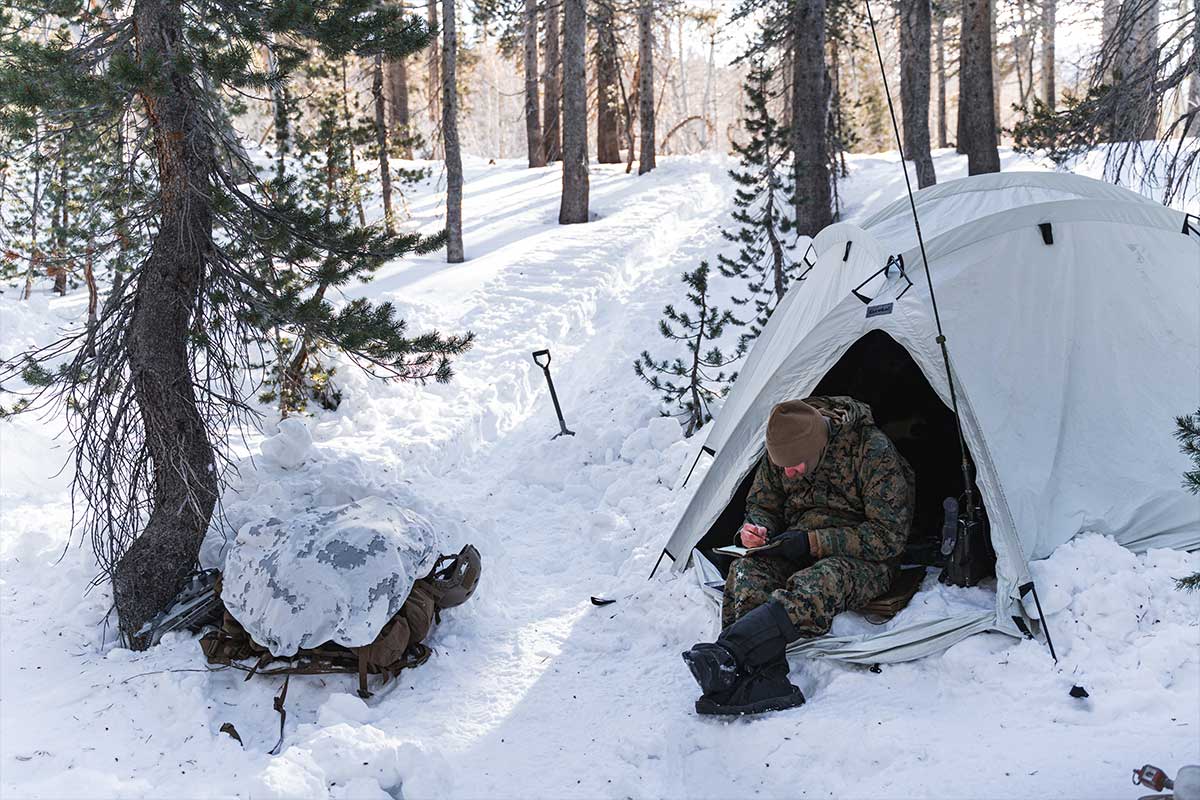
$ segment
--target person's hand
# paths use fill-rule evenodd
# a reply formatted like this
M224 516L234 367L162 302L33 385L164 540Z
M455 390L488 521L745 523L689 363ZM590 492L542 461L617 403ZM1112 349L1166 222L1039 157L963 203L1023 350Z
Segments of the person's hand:
M809 535L806 530L788 530L772 535L770 542L775 546L763 552L766 555L782 557L794 562L807 562L812 556Z
M767 540L766 537L768 532L765 527L746 522L739 531L740 539L743 546L749 548L760 547L766 544Z

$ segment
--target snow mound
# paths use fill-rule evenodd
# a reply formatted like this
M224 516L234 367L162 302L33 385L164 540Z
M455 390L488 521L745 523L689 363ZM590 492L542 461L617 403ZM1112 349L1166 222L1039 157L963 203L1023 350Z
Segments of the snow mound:
M224 566L222 598L228 610L255 640L276 656L292 656L301 648L315 647L329 640L348 647L370 644L403 604L417 578L427 574L437 557L436 535L430 523L418 514L375 495L340 506L307 510L286 521L274 516L243 526L230 548Z
M313 438L304 420L298 417L291 417L278 422L278 433L263 440L260 445L261 457L266 463L286 469L293 469L301 465L312 450Z

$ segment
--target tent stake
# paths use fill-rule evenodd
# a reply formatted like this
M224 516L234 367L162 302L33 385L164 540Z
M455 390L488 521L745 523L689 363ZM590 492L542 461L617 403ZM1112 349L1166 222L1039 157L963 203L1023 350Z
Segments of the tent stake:
M1040 624L1045 635L1048 647L1053 660L1057 663L1058 661L1047 622L1045 618L1034 582L1031 581L1018 588L1023 598L1026 593L1032 592L1036 607Z

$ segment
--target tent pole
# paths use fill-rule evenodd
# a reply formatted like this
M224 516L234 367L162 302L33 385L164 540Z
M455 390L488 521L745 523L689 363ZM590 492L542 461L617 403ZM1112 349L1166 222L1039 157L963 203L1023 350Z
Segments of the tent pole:
M961 457L961 467L964 483L968 522L974 522L975 507L973 497L973 481L948 353L947 339L943 331L917 211L909 177L897 120L891 96L875 24L869 0L864 0L880 69L909 200L930 296L937 332L936 340L940 347L944 363L952 409L955 418Z

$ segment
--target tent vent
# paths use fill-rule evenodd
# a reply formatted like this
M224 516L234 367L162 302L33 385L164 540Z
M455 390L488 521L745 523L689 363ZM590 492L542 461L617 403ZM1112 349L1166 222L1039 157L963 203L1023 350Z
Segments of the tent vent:
M902 255L891 255L884 266L861 282L852 292L863 304L870 305L871 299L859 291L882 272L886 278L890 278L890 270L894 264L899 270L899 274L907 282L907 286L894 299L899 300L914 285L906 273Z
M1181 232L1185 235L1194 235L1200 238L1200 215L1185 214L1183 226Z
M805 279L807 275L816 265L816 261L809 262L809 254L811 253L815 256L816 252L812 243L810 242L801 261L803 262L806 267L802 273L796 278L797 281L801 281Z
M852 242L848 240L846 243L842 261L847 262L851 250Z
M1038 226L1042 236L1044 244L1048 245L1052 245L1054 242L1052 229L1052 225L1049 222L1039 223Z

